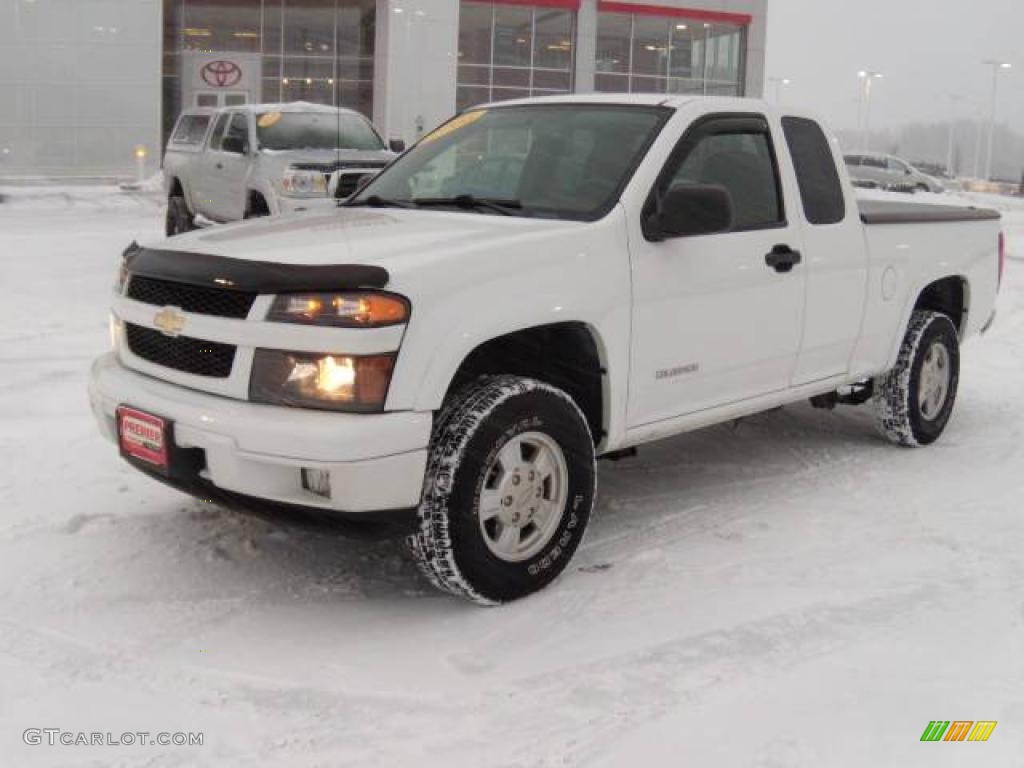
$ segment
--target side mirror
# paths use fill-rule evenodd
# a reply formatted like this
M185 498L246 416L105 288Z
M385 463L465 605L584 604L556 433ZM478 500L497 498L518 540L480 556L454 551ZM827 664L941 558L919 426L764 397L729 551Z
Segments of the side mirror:
M391 139L389 142L389 147L391 151L397 154L403 153L406 149L406 144L404 140L398 139Z
M652 213L646 221L645 233L650 240L658 241L673 238L723 233L733 229L733 208L731 196L724 187L716 185L682 185L673 188L664 194L659 211Z
M236 136L224 136L221 147L223 151L236 154L244 155L248 153L248 143L244 137Z

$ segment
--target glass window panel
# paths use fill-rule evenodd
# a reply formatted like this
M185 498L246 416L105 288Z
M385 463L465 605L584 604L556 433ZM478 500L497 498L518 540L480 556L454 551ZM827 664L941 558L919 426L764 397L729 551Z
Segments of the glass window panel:
M493 86L499 86L529 88L530 84L530 77L531 73L529 69L507 68L495 67L493 71Z
M561 72L546 70L534 70L533 77L533 85L534 89L550 89L563 91L567 91L571 90L572 80L570 72Z
M261 16L259 4L248 0L186 0L183 11L183 47L188 50L204 50L234 52L260 51L261 47Z
M597 45L596 52L596 69L597 73L614 72L627 73L629 69L632 17L629 15L613 13L600 13L598 19Z
M531 95L529 89L505 88L500 88L496 87L492 89L492 100L496 102L515 99L527 98Z
M486 103L490 101L490 90L488 87L470 86L463 86L461 85L457 87L457 110L461 111L478 104Z
M337 106L355 110L359 112L368 118L372 118L373 104L373 82L344 80L337 83Z
M336 75L339 79L352 80L361 80L372 81L374 72L374 63L372 59L358 58L346 58L338 58Z
M572 65L573 43L573 26L574 14L566 11L536 8L534 56L532 64L536 67L569 70Z
M598 92L625 93L629 91L629 75L603 74L597 74L595 77L595 87Z
M182 47L183 8L181 2L163 2L163 49L165 54L180 51Z
M665 93L667 90L667 78L647 77L634 75L630 80L630 91L633 93Z
M283 78L295 80L309 78L326 80L335 78L334 59L315 57L285 57L283 64Z
M704 32L703 25L684 20L678 20L670 24L671 38L671 52L669 64L669 74L674 77L689 79L701 79L703 70L703 42Z
M703 80L696 78L689 79L685 78L670 78L668 84L668 92L675 94L701 94L704 90L704 85Z
M281 101L281 82L280 78L265 78L262 82L262 89L259 100L263 103L275 103Z
M667 76L668 68L669 22L662 17L634 16L634 28L632 70L634 74Z
M477 65L460 65L458 68L457 83L461 85L489 85L491 68L489 67Z
M334 105L334 85L324 79L287 78L282 83L282 101L288 102L301 100L316 103L330 105Z
M738 28L727 26L716 26L709 29L708 48L708 79L718 84L730 84L739 82L739 69L742 34Z
M283 0L263 0L263 32L262 49L264 54L279 55L282 51L282 40Z
M485 4L469 2L463 2L460 7L459 30L459 62L465 64L491 64L491 54L493 7L490 3Z
M316 55L333 55L335 48L335 11L333 2L325 3L321 0L284 0L284 21L283 46L285 54Z
M280 56L262 56L262 76L265 78L280 78L282 73L282 60Z
M494 51L494 65L530 67L531 62L533 33L532 29L533 9L528 7L510 6L495 6Z
M337 20L337 46L340 55L369 58L373 56L375 45L375 0L339 0Z

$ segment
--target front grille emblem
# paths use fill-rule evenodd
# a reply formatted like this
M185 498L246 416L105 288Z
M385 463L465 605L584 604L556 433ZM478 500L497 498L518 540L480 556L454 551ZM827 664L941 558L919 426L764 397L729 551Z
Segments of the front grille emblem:
M155 316L153 321L156 328L160 330L164 335L171 337L177 337L185 327L186 322L186 318L177 308L168 306L160 310Z

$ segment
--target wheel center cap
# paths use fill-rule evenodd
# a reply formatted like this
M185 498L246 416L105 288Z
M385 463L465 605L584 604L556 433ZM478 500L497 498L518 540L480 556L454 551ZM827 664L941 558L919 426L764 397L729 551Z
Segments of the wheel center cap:
M538 505L542 498L542 486L535 473L533 479L523 475L513 475L501 485L502 505L499 517L503 525L517 527L522 527L528 524L537 513Z

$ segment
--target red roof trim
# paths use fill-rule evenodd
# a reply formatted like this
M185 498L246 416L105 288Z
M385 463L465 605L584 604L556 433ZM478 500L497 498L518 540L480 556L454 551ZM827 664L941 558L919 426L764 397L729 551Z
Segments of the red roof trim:
M602 12L623 13L684 18L700 21L726 23L748 26L752 23L753 19L752 15L687 8L674 7L607 0L599 0L598 10Z
M579 10L581 0L488 0L494 4L505 5L511 5L541 7L557 8L575 11Z

